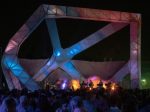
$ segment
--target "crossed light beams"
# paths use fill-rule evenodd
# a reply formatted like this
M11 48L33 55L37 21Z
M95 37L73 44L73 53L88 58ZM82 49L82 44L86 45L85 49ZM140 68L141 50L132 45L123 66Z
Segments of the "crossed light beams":
M87 49L104 39L108 37L114 33L118 31L129 24L125 23L111 23L107 25L101 29L94 33L82 40L68 48L64 49L61 46L57 29L57 25L56 24L55 19L48 19L46 20L48 28L48 29L52 44L53 48L53 54L51 58L44 67L40 69L40 71L32 78L37 81L41 81L45 79L44 78L54 70L58 68L58 67L62 69L66 72L73 78L80 79L85 77L81 76L83 75L79 73L71 62L71 60L74 56Z

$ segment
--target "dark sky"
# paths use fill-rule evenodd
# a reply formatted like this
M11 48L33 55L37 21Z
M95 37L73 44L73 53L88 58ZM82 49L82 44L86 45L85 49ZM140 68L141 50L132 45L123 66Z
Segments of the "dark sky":
M0 5L0 47L2 47L4 49L7 44L8 41L14 34L25 22L31 15L39 5L44 3L48 4L52 4L65 5L72 6L85 7L110 10L122 11L133 12L141 13L142 15L142 34L141 38L142 42L142 60L147 61L145 60L150 60L149 44L150 40L150 34L149 30L150 24L150 15L149 10L150 12L150 5L149 7L148 3L143 0L108 0L110 1L106 0L22 0L18 1L12 0L5 0L5 2L1 2Z

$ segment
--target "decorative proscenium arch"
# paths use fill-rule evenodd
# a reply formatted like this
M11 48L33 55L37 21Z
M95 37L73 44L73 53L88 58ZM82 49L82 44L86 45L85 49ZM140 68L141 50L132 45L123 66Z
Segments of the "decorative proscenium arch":
M37 82L43 80L46 76L59 67L69 74L72 78L81 79L85 78L78 71L71 62L72 57L87 49L92 46L128 25L130 23L130 58L127 64L118 71L110 80L115 81L120 81L126 74L131 73L131 88L139 88L140 86L141 69L140 65L140 47L141 19L141 15L136 13L121 12L117 11L112 11L95 9L83 8L63 6L53 5L41 5L26 22L16 33L10 40L5 50L2 60L2 66L3 70L9 89L15 88L20 89L22 88L22 83L26 87L31 90L35 90L40 88ZM46 21L53 48L53 54L44 66L32 77L27 73L25 69L21 66L17 57L20 46L37 27L45 18ZM56 26L55 18L68 18L79 19L99 21L106 21L111 23L101 29L75 44L65 49L62 48L60 43L59 36L57 29L57 24Z

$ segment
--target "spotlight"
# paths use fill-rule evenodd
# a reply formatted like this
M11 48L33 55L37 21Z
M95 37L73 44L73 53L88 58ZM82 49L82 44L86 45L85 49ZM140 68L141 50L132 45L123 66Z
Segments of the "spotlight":
M76 90L80 88L80 84L78 80L73 80L71 81L73 89Z
M115 89L114 85L113 87L112 85L111 90L114 91Z
M61 89L65 89L67 86L66 82L65 80L62 84Z
M56 52L58 53L55 55L60 56L60 52Z
M91 91L92 89L90 86L89 90Z
M117 85L114 83L112 83L111 86L111 88L110 88L112 92L116 90L117 89Z
M103 87L106 91L107 87L103 82Z

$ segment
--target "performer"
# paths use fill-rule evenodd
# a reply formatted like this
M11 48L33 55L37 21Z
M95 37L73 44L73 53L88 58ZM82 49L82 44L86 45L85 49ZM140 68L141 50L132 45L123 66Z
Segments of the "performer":
M97 85L99 89L103 88L103 81L102 83L101 79Z
M46 83L46 85L45 90L49 91L50 87L49 83Z
M109 91L110 89L111 91L112 83L111 81L110 81L106 83L106 85Z
M83 80L80 84L81 89L84 89L85 88L87 84L86 84Z
M89 86L92 90L94 85L93 83L90 79L89 84Z

